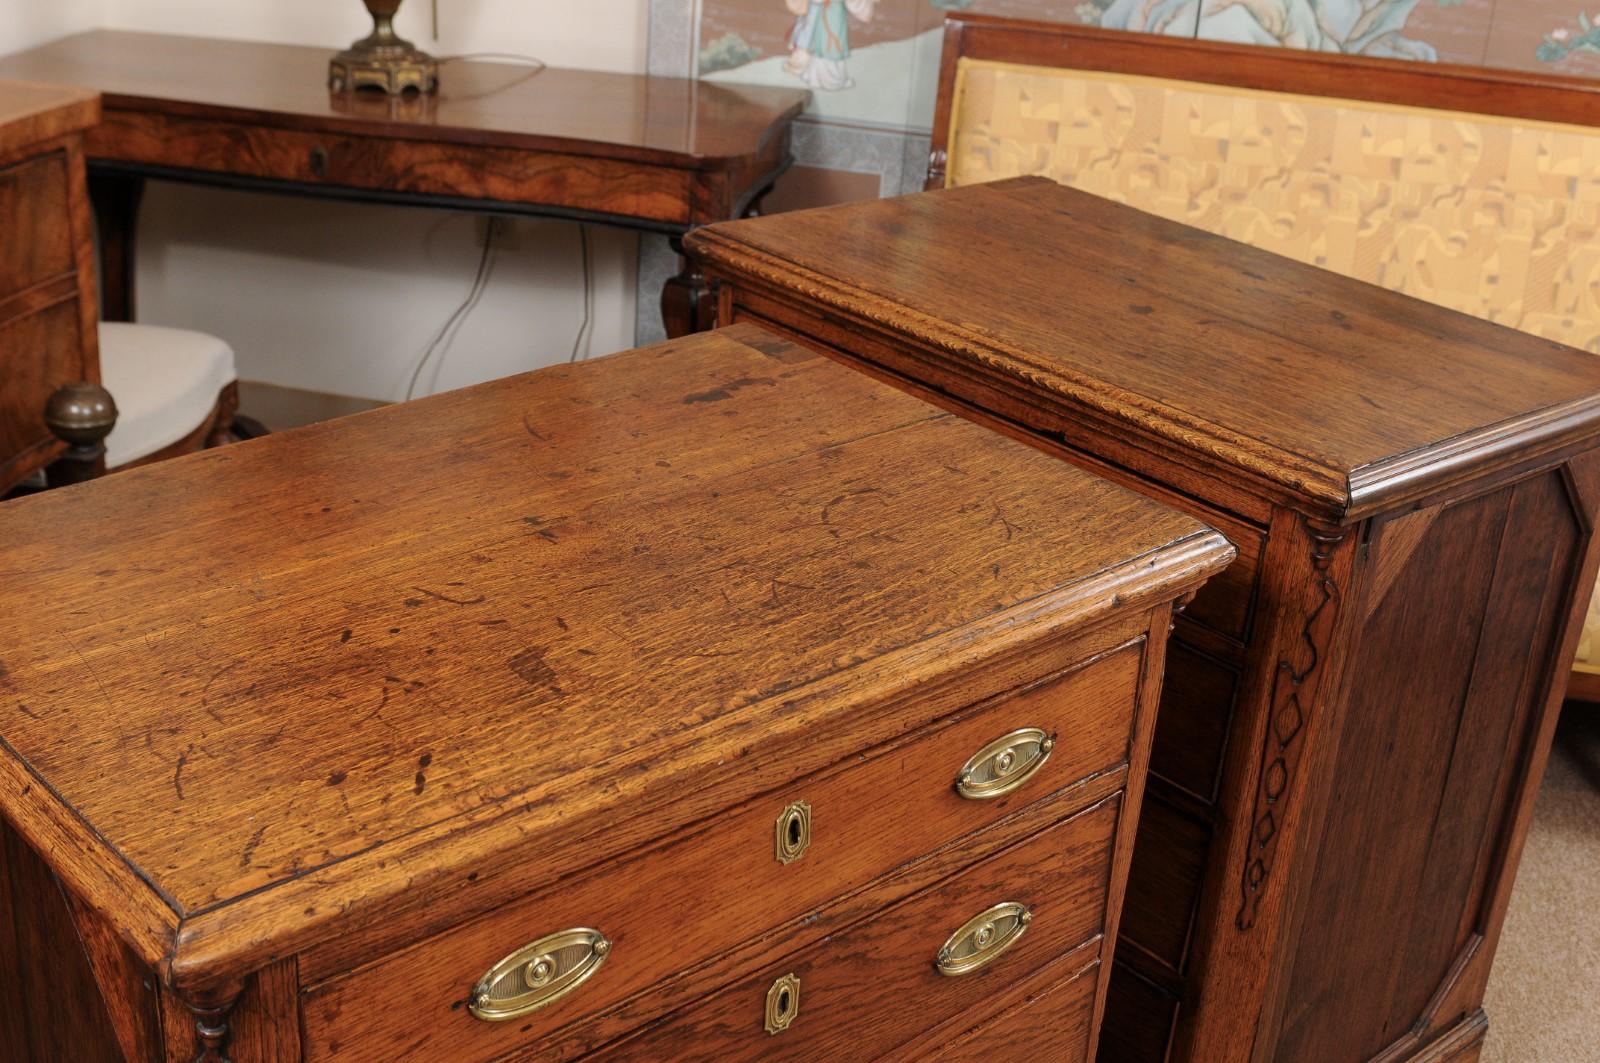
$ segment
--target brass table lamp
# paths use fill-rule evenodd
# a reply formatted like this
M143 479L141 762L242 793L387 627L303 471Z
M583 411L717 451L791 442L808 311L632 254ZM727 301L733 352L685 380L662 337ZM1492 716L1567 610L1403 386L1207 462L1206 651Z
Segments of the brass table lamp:
M433 58L396 34L392 22L403 0L363 0L374 21L373 32L330 61L329 83L331 90L340 91L374 87L395 96L412 88L427 94L436 91L438 83L438 64Z

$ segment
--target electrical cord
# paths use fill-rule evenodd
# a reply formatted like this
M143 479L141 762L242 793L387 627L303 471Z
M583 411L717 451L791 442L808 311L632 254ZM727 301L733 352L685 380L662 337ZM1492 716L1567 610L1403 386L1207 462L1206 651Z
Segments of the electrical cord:
M501 222L500 218L491 218L475 276L467 296L434 335L414 369L405 394L406 402L413 398L422 373L437 352L448 349L460 327L481 299L491 277L497 249L496 244Z
M442 64L459 61L490 61L530 66L538 70L545 69L548 64L539 58L518 53L481 52L452 55L437 60Z
M496 61L526 66L528 70L504 84L476 93L465 95L456 95L440 90L440 99L456 102L466 102L481 99L498 94L529 80L547 68L547 64L539 58L512 53L483 52L448 56L437 60L442 65L458 61Z
M575 337L569 363L577 361L581 346L587 359L587 349L585 345L585 333L592 333L593 315L593 296L592 269L588 226L579 224L583 282L583 295L582 299L583 315L578 332Z

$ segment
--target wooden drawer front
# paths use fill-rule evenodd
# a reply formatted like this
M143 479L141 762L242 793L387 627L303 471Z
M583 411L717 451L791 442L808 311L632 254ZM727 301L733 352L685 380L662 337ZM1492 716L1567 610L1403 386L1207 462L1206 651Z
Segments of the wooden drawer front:
M74 271L68 204L69 174L65 152L55 152L0 170L0 239L5 247L0 255L0 304L29 288Z
M1228 567L1201 587L1183 615L1193 622L1204 625L1241 642L1248 640L1252 617L1264 536L1251 526L1221 516L1217 511L1191 504L1184 506L1182 496L1160 490L1147 480L1131 486L1143 493L1190 513L1218 528L1237 548L1238 556Z
M6 386L0 390L0 454L17 456L14 462L0 463L0 486L7 485L13 469L31 467L33 457L56 445L56 441L43 422L44 408L50 394L63 383L85 378L78 302L73 298L45 310L0 324L0 372L7 374Z
M1164 1063L1169 1059L1168 1048L1179 1011L1179 1000L1174 994L1132 970L1120 961L1120 949L1119 960L1113 964L1109 981L1096 1063Z
M1174 638L1168 644L1165 675L1151 757L1151 773L1210 807L1216 803L1225 745L1239 679L1238 670Z
M1045 990L943 1048L936 1057L940 1063L1028 1063L1034 1061L1057 1063L1078 1063L1089 1058L1095 993L1099 971L1098 964Z
M1137 830L1117 948L1119 957L1147 969L1151 961L1176 975L1183 971L1211 835L1211 827L1170 806L1153 789L1147 791Z
M848 1061L876 1059L928 1028L975 1010L1056 958L1089 941L1101 931L1109 883L1112 838L1121 796L1114 796L1024 842L767 969L666 1020L663 1024L600 1056L607 1061L761 1060ZM1003 901L1024 904L1033 916L1022 938L984 968L955 978L941 974L933 962L944 941L970 918ZM799 1006L790 1026L775 1035L765 1032L767 992L786 974L799 978ZM1040 1058L1067 1058L1050 1051Z
M557 153L331 134L107 110L104 122L89 133L86 142L91 157L261 179L550 207L678 223L689 221L690 179L686 173L646 164Z
M1033 688L995 698L925 736L891 746L770 795L620 866L563 884L553 892L522 900L311 990L305 1008L307 1059L491 1058L616 1003L664 978L802 916L833 899L1082 779L1125 764L1143 649L1142 638ZM576 993L519 1021L490 1023L473 1018L464 1005L474 981L505 955L543 936L573 927L594 927L614 944L600 971ZM965 761L992 740L1022 727L1037 727L1057 736L1057 745L1040 771L1008 797L967 801L956 794L953 782ZM785 866L775 857L778 818L793 801L810 805L811 843L800 858ZM364 1006L381 998L383 1010Z

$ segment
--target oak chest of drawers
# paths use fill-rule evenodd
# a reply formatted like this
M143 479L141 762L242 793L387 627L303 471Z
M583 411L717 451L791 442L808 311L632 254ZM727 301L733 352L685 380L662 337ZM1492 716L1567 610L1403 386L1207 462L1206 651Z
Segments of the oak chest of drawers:
M1592 531L1600 496L1600 358L1293 262L1033 177L710 227L689 240L719 288L720 320L761 322L984 423L1198 516L1228 534L1240 557L1197 595L1175 632L1101 1045L1102 1060L1333 1063L1474 1058L1485 1027L1481 998L1596 564Z
M562 367L198 455L0 507L1 644L0 1020L6 1059L256 1061L666 1059L1086 1058L1099 1015L1173 608L1233 556L1224 538L1191 518L1058 462L747 325L573 367ZM64 545L57 531L68 516L85 534Z
M100 120L99 96L91 91L0 80L0 375L0 496L59 457L68 447L46 426L45 409L53 391L78 381L99 384L99 370L92 225L84 180L83 131Z

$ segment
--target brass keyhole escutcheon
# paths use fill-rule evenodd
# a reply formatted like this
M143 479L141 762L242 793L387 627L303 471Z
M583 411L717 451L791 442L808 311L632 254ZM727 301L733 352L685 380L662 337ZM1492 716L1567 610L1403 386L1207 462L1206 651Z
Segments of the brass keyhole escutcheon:
M781 864L788 865L799 859L809 847L811 839L811 806L805 801L795 801L786 806L776 821L775 844L775 857Z
M792 972L778 978L767 993L765 1012L765 1030L770 1035L775 1035L787 1029L798 1015L800 998L800 979Z
M316 147L311 150L309 158L310 168L314 176L321 178L328 176L329 168L329 153L324 147Z

